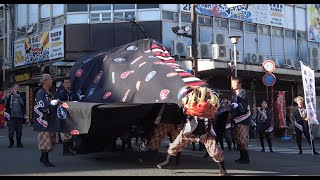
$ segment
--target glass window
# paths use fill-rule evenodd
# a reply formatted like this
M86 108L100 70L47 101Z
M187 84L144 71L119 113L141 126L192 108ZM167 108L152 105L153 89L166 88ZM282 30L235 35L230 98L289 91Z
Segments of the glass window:
M135 4L114 4L114 10L129 9L135 9Z
M88 11L88 5L86 4L67 4L67 12L79 12Z
M90 11L98 11L111 10L111 4L90 4Z
M228 21L225 19L221 19L221 21L220 19L221 23L220 27L227 28L228 28Z
M302 39L306 39L306 33L304 32L297 32L297 38Z
M102 15L102 21L106 21L111 22L111 13L104 13L100 14Z
M283 36L282 29L280 28L273 28L272 31L272 35L275 36Z
M64 16L58 16L60 17L56 17L52 19L53 21L53 26L57 26L65 24L64 23Z
M50 20L47 20L40 22L40 30L45 30L50 29Z
M255 24L247 24L246 22L245 27L245 31L252 32L256 32L257 28L257 25Z
M230 29L242 30L240 29L242 29L242 25L240 21L231 21L230 24Z
M167 11L162 11L162 19L168 20L177 21L177 14L173 12Z
M100 14L91 14L90 17L91 22L96 22L100 21Z
M203 17L199 16L198 19L198 23L204 25L212 25L212 18L207 17Z
M270 26L259 26L259 33L262 34L270 34Z
M137 9L142 9L155 8L159 8L159 4L137 4Z
M296 37L295 36L295 32L292 30L285 30L285 37L292 38Z
M184 22L190 23L191 21L191 14L189 13L181 13L181 21Z

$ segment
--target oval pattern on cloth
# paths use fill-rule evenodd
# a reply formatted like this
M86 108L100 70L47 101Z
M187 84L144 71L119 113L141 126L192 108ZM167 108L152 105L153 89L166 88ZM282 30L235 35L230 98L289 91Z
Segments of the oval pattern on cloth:
M126 49L129 51L135 51L139 49L135 46L130 46Z
M160 93L160 99L163 100L167 98L167 96L170 92L171 91L167 89L163 89Z
M81 77L83 73L83 71L84 70L81 69L77 70L76 75L77 77Z
M102 71L100 71L96 76L94 80L94 83L96 83L100 80L102 75Z
M124 58L120 57L117 58L116 59L115 57L114 62L121 63L126 61Z
M173 73L169 73L165 76L169 77L172 77L178 75L178 73L176 72L171 72Z
M112 93L110 92L106 92L103 97L103 99L106 99L112 95Z
M139 91L140 85L141 85L141 81L137 81L136 86L137 91Z
M128 95L130 91L130 90L129 88L122 99L122 102L125 102Z
M131 62L131 65L135 64L138 60L139 60L144 56L139 56L139 57L135 59L135 60Z
M148 74L145 79L146 83L147 82L151 79L153 78L156 73L156 71L152 71L149 73Z

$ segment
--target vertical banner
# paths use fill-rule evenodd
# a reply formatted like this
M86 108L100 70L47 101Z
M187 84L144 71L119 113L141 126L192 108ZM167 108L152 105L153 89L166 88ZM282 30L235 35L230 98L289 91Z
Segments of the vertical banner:
M319 28L320 22L320 4L307 4L307 16L308 22L307 20L308 26L309 41L311 41L320 42L320 26Z
M305 65L300 60L303 85L305 101L306 108L307 112L307 116L310 117L310 124L314 124L318 125L319 124L317 119L316 108L316 101L315 84L315 80L314 71Z
M277 102L276 100L277 105L277 109L278 119L279 127L280 129L287 128L286 119L286 112L285 103L286 105L285 100L285 93L284 91L280 91L277 96Z

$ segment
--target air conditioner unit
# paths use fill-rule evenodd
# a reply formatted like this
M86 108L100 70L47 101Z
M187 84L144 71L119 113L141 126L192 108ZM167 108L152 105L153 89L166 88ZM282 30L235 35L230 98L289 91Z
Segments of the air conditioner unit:
M186 58L192 58L192 46L187 46L187 54Z
M206 58L213 59L213 45L209 42L206 43L200 42L197 43L198 54L198 58L204 59Z
M240 50L236 50L237 62L238 62L242 63L243 62L242 57L242 51ZM234 50L232 49L230 49L229 53L230 51L230 59L233 60L234 58Z
M259 54L253 53L247 53L246 63L247 62L249 64L262 65L263 60L262 60L261 56L257 55Z
M285 59L284 60L283 68L294 69L296 69L295 64L293 60L289 58Z
M215 39L215 44L224 45L226 41L226 35L224 34L216 34Z
M229 48L226 47L228 46L223 46L218 44L214 44L212 45L213 49L213 59L217 60L221 60L225 61L230 60Z
M171 42L171 55L174 56L186 56L187 54L187 49L186 42L182 41L174 40L172 41Z
M312 66L310 67L316 70L320 70L320 49L318 48L309 48L310 65L310 66Z

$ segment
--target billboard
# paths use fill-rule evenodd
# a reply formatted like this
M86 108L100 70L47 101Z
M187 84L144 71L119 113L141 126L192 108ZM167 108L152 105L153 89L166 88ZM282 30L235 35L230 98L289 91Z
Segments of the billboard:
M14 67L36 63L55 59L64 57L64 31L62 27L48 31L42 32L36 35L29 36L24 39L15 41L14 46Z
M198 4L196 7L197 14L219 17L220 18L225 18L237 20L254 23L263 24L280 27L284 27L285 17L285 4L239 4L234 6L230 6L227 4Z
M320 4L308 4L307 7L308 17L307 15L308 21L308 27L309 41L314 41L319 43L320 41Z

